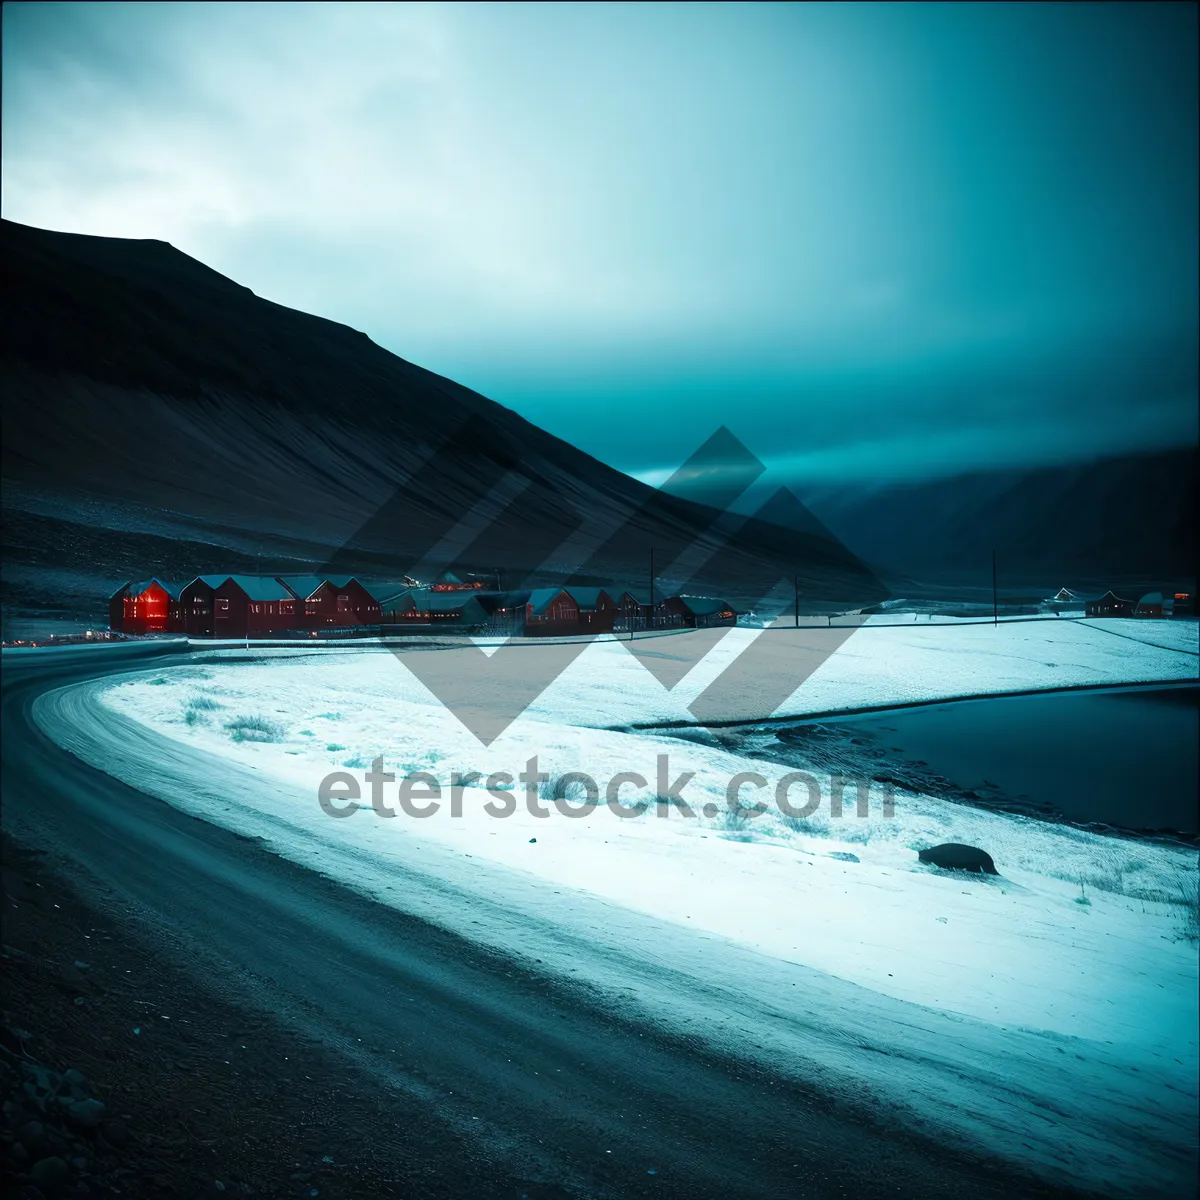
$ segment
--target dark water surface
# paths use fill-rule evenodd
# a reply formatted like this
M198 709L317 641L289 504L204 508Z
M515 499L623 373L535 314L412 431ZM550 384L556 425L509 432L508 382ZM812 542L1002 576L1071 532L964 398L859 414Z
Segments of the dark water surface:
M1200 686L1190 683L1179 686L1057 693L972 700L827 719L831 723L888 750L892 762L920 762L964 789L997 788L1009 796L1056 809L1075 822L1101 822L1129 829L1169 829L1196 834L1198 827L1198 777L1200 762Z

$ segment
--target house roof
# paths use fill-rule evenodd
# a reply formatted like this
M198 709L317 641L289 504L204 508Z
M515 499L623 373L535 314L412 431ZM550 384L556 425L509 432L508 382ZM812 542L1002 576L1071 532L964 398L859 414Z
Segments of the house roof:
M1161 592L1156 591L1145 594L1138 601L1139 606L1144 605L1163 605L1163 596Z
M558 587L534 589L530 592L527 603L532 607L534 615L542 615L554 600L567 589Z
M1098 602L1111 599L1121 603L1130 604L1134 603L1134 601L1118 596L1111 589L1102 596L1098 598Z
M204 583L207 587L214 590L231 577L226 574L211 574L194 577L181 587L180 592L198 582Z
M275 577L240 575L228 576L226 582L232 582L244 592L252 602L266 602L295 599L294 594Z
M595 610L599 604L600 595L610 596L606 589L598 587L577 587L572 585L565 589L576 602L581 610Z
M648 590L644 590L639 588L622 588L619 595L622 602L627 595L634 603L643 606L648 606L650 602Z
M362 585L371 597L381 605L389 605L406 594L415 590L413 584L401 582L391 581L387 582L375 582Z
M682 603L696 616L704 616L711 615L728 610L732 611L732 606L725 601L717 598L696 596L688 596L682 595L676 598Z
M323 577L312 575L277 576L276 578L298 599L307 599L312 596L325 581Z
M395 607L399 611L423 611L438 612L455 611L473 603L478 604L478 595L470 592L435 592L429 589L409 589L406 593L402 593L397 599L399 603L388 607ZM407 603L403 602L407 596Z
M180 588L164 582L156 577L148 579L128 585L132 596L139 596L151 586L156 584L164 590L173 599L178 599Z

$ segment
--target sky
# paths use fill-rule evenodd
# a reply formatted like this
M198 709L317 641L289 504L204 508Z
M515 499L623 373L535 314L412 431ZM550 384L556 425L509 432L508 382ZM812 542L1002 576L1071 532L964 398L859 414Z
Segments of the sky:
M770 484L882 483L1197 442L1197 7L1190 4L720 4L474 5L5 3L3 10L2 215L44 228L168 241L270 299L353 325L393 352L472 387L616 467L657 483L723 423L767 464Z

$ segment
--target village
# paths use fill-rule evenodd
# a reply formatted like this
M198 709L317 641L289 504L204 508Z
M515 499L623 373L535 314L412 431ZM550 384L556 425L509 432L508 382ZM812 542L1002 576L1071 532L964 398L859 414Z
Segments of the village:
M1135 599L1120 596L1112 589L1101 595L1085 595L1065 587L1039 605L1039 611L1046 613L1062 613L1082 610L1087 617L1130 617L1153 618L1192 616L1195 596L1189 591L1155 591L1146 593Z
M366 582L352 576L202 575L179 587L157 578L123 584L109 599L109 629L122 634L182 633L190 637L222 639L273 636L368 636L402 632L423 633L435 628L467 633L491 632L511 636L565 636L727 626L737 623L737 612L723 599L678 594L656 599L652 591L624 587L574 586L504 591L478 578L462 579L447 571L429 585L407 578L400 582Z

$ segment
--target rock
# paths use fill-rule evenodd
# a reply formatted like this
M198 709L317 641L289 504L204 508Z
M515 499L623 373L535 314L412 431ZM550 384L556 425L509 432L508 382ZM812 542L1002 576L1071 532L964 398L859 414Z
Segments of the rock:
M45 1193L52 1194L69 1181L70 1171L65 1161L59 1157L53 1156L38 1161L30 1170L30 1180Z
M49 1148L46 1128L41 1121L31 1120L21 1127L17 1132L18 1137L33 1158L43 1157Z
M921 862L945 869L958 870L995 875L999 874L990 855L981 849L957 843L947 843L919 851L918 856Z
M829 853L831 858L841 861L858 863L860 860L857 855L850 852L837 851L833 851Z
M88 1083L86 1077L77 1069L72 1068L63 1073L63 1081L71 1090L86 1093L88 1089Z
M534 837L529 839L529 843L531 844L536 843L537 839Z
M102 1102L94 1099L84 1099L72 1102L67 1110L67 1115L71 1122L80 1128L87 1129L96 1128L104 1118L107 1109Z
M122 1148L129 1143L130 1137L127 1127L120 1119L114 1118L104 1122L101 1127L101 1132L107 1142L115 1148Z

